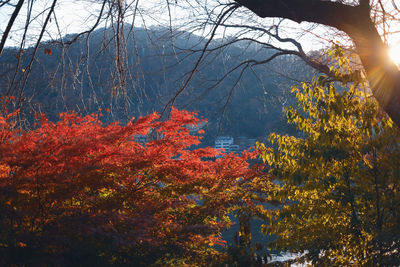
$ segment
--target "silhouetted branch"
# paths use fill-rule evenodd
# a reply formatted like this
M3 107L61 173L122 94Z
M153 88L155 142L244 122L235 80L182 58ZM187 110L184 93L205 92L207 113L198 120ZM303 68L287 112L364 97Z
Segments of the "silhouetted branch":
M11 29L14 24L15 20L17 17L24 2L24 0L19 0L12 14L5 30L3 33L3 35L0 44L0 55L1 55L9 33ZM0 8L2 6L1 4Z

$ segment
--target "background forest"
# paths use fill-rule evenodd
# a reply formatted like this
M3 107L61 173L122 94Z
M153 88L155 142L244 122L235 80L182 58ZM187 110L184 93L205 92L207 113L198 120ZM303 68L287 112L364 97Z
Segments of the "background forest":
M127 43L127 87L123 92L115 89L113 56L116 50L111 46L103 47L114 38L112 31L101 29L90 34L90 47L87 47L87 38L83 36L73 43L69 49L64 51L61 46L50 42L41 45L25 89L25 94L30 96L22 111L31 119L38 112L43 112L52 120L57 119L60 112L73 110L88 114L107 108L111 110L103 119L110 120L127 121L133 116L141 116L156 111L161 112L182 85L183 76L191 71L198 57L193 50L202 48L206 42L199 37L186 32L180 32L172 47L167 28L134 28L135 36L131 36L127 30L126 35L130 37ZM292 56L278 58L271 64L259 65L241 75L239 70L233 71L229 77L222 79L227 71L248 58L260 59L266 56L264 49L247 41L228 48L209 59L195 75L191 84L176 101L175 106L197 112L208 120L205 144L212 145L216 135L245 136L262 140L266 138L271 131L283 129L285 125L281 110L284 105L295 100L290 94L290 87L298 80L312 79L313 71L304 62ZM20 52L16 49L6 49L0 60L2 83L1 89L4 95L10 90L8 81L13 79L14 63ZM33 48L24 52L22 65L28 61ZM65 41L74 37L66 35ZM234 86L240 76L240 84ZM219 41L215 40L213 46L217 46Z

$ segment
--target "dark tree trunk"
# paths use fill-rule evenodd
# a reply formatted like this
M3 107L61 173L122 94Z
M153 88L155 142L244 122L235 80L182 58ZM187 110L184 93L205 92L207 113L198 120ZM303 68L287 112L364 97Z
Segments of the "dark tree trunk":
M370 17L370 10L368 0L360 0L360 5L356 6L351 6L336 2L332 2L324 0L234 0L239 4L250 9L260 17L277 17L289 19L299 23L304 21L321 24L333 27L346 33L353 41L365 70L373 94L382 108L387 112L396 125L400 127L400 71L394 63L389 59L388 52L388 47L383 42L375 26Z

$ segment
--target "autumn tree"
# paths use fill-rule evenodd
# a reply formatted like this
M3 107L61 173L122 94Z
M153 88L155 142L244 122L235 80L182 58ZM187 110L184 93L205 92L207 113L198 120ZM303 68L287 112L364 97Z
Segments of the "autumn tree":
M279 208L270 212L270 224L265 226L264 231L269 234L277 234L277 240L271 245L280 250L297 253L299 261L325 266L395 266L400 263L399 246L400 242L399 207L400 199L398 178L400 170L399 129L380 108L375 100L365 90L361 80L343 81L340 85L329 81L323 76L310 83L303 83L301 87L293 87L298 103L298 107L288 107L285 112L289 122L296 125L299 131L297 136L271 134L270 139L273 148L268 148L263 144L258 144L263 153L262 157L271 168L271 173L279 181L270 185L269 198L280 203ZM335 72L339 75L349 68L340 51L333 51L340 61Z
M244 205L248 207L255 206L248 196L251 192L244 189L265 176L260 167L250 167L246 160L255 156L245 152L241 157L232 154L214 159L220 152L212 148L195 148L201 138L198 133L191 134L189 130L200 123L193 113L173 109L169 120L161 121L157 113L131 121L125 126L116 123L102 124L99 115L79 116L75 114L61 114L58 122L52 123L43 116L35 129L23 132L14 127L13 114L0 116L0 255L0 265L133 265L138 266L161 265L204 265L222 261L224 254L215 247L225 244L221 237L221 231L231 225L228 214Z

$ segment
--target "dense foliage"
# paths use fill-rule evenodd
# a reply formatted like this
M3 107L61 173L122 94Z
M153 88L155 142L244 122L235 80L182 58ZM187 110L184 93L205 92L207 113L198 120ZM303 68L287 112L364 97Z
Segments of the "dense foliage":
M280 201L280 208L270 212L270 224L264 228L266 233L279 235L272 246L278 249L298 253L300 259L319 266L398 266L400 262L400 134L399 130L379 108L376 102L364 89L360 80L353 77L353 83L345 80L340 84L341 88L348 86L345 91L337 89L337 85L322 77L310 83L303 83L301 88L294 87L293 91L296 95L299 107L286 109L287 121L296 125L300 132L297 136L271 134L270 139L274 148L268 148L263 144L259 144L263 159L269 164L277 182L268 188L270 200ZM339 63L336 72L339 78L349 68L343 55L338 55Z
M76 114L61 114L58 123L52 123L43 116L35 130L19 131L13 121L14 114L0 116L0 265L102 265L130 265L135 266L164 265L204 265L222 260L223 253L214 247L225 244L221 237L221 231L230 225L229 213L244 206L249 207L253 205L248 188L257 188L264 174L257 166L250 167L246 160L256 155L244 152L240 157L232 154L217 158L218 151L211 148L194 149L200 141L200 134L190 134L190 130L201 122L194 114L173 109L169 120L162 121L156 113L128 123L124 126L114 123L103 125L97 115L81 117ZM149 140L146 144L137 141L140 136L147 136Z

